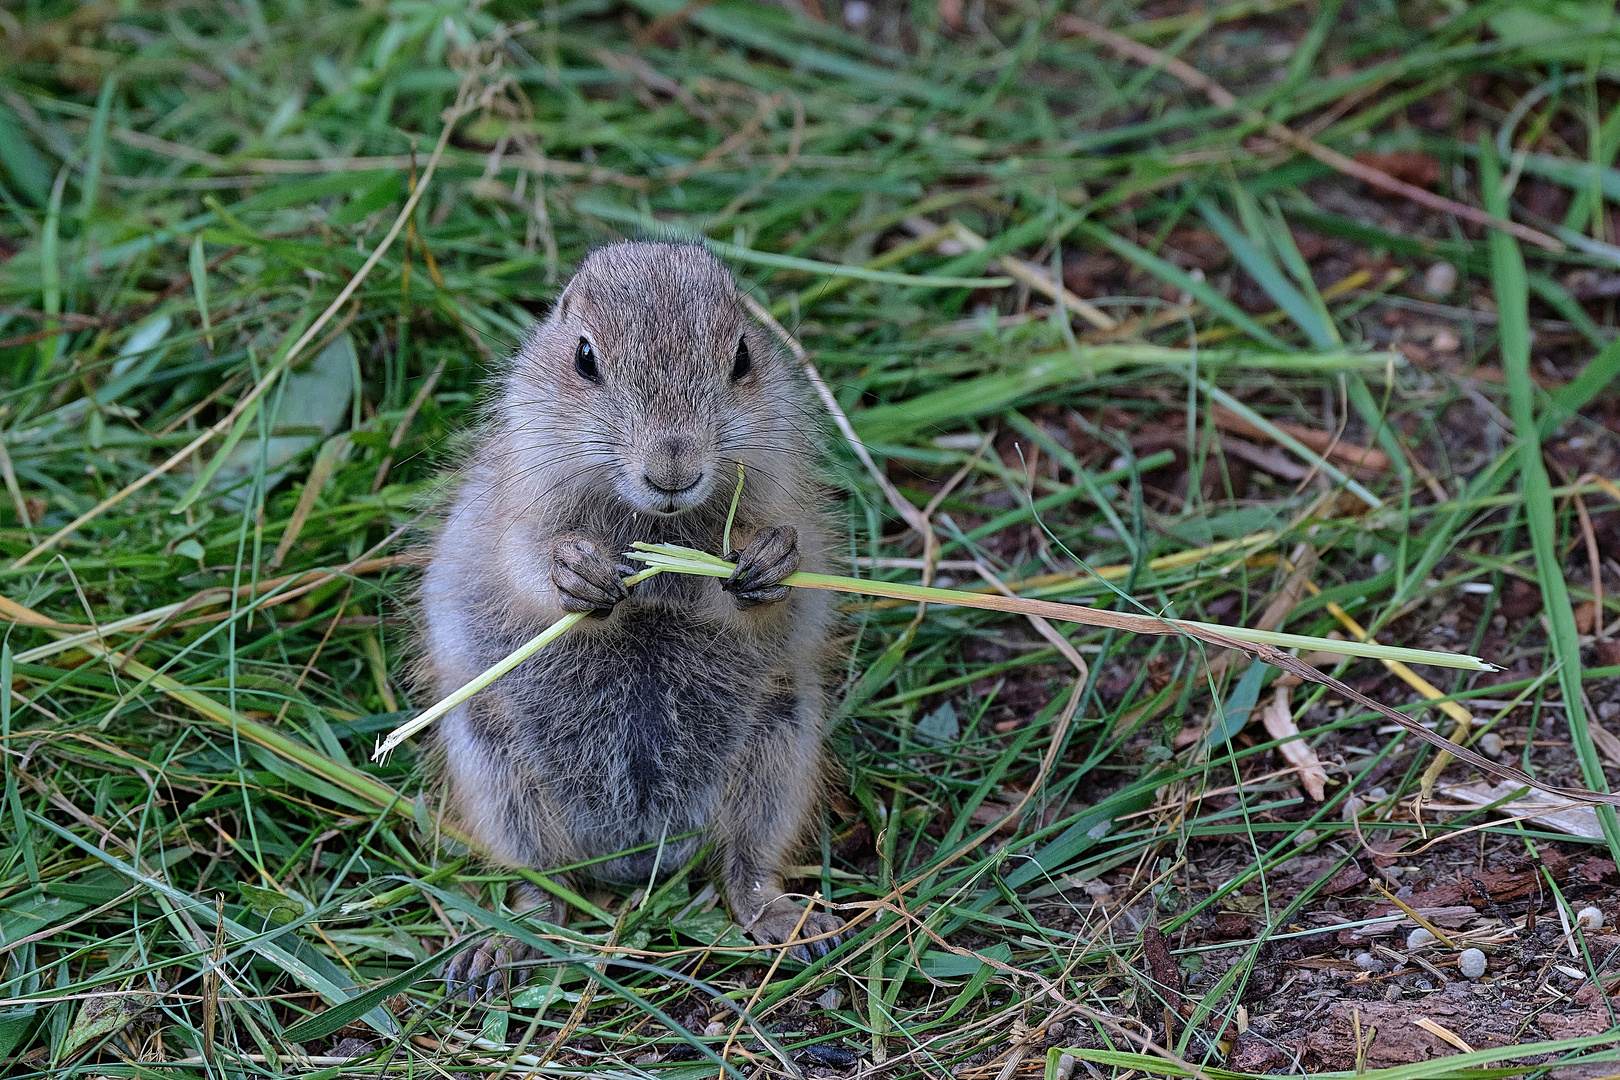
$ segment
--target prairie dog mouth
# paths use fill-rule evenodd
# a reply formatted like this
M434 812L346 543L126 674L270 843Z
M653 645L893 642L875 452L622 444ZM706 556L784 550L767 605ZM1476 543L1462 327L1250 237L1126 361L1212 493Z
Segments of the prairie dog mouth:
M652 480L650 476L644 475L643 480L652 488L661 494L671 496L679 496L690 492L704 481L704 473L700 471L696 478L684 486L677 488L666 487Z
M713 490L711 470L705 468L689 483L676 489L661 485L645 474L634 478L627 476L621 488L627 501L638 510L660 516L674 516L695 508L706 502Z

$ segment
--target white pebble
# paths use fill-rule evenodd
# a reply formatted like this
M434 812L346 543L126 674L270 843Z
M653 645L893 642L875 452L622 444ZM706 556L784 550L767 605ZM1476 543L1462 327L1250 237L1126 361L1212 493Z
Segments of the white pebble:
M1446 353L1456 352L1460 347L1460 340L1456 334L1449 330L1441 330L1435 334L1430 343L1434 351Z
M1433 264L1425 271L1423 286L1425 291L1432 297L1439 298L1447 296L1453 292L1457 285L1458 279L1457 269L1448 262L1441 261Z
M1504 749L1504 743L1500 736L1493 732L1489 732L1481 737L1478 744L1481 752L1492 757L1500 756Z
M1577 913L1576 922L1585 929L1590 931L1601 930L1604 925L1604 914L1600 909L1594 906L1588 906Z
M1303 848L1308 847L1317 841L1319 835L1313 830L1307 829L1301 831L1295 838L1294 843L1299 847Z
M1437 939L1435 935L1425 928L1420 927L1409 932L1406 942L1406 949L1415 950L1435 943Z
M1459 956L1458 963L1458 969L1463 976L1471 980L1477 979L1484 975L1487 969L1487 958L1484 952L1476 948L1470 948L1462 951Z
M867 23L872 13L872 6L864 0L850 0L843 6L843 14L846 24L852 28L858 29ZM1455 270L1452 277L1455 278Z
M1354 963L1360 970L1375 974L1382 973L1385 969L1383 962L1369 952L1361 952L1354 957Z

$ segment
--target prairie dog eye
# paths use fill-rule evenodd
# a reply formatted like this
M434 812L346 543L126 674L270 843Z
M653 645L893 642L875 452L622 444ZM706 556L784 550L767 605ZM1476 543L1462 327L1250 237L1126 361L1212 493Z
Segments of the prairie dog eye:
M740 381L751 372L752 366L751 356L745 338L740 338L738 343L731 375L732 382Z
M594 349L588 340L581 336L576 348L574 363L575 370L585 380L592 383L602 383L602 378L598 369Z

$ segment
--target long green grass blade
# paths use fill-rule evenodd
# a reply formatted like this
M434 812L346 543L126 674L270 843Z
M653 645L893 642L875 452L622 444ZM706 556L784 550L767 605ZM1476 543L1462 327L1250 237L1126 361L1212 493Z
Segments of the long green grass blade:
M1582 683L1580 644L1556 538L1556 527L1550 482L1545 468L1534 406L1535 388L1530 375L1530 339L1528 321L1528 288L1523 260L1514 239L1493 230L1489 238L1494 287L1498 306L1501 348L1517 445L1524 507L1535 558L1535 570L1542 594L1570 734L1585 783L1595 791L1609 791L1602 760L1589 730ZM1501 185L1500 167L1489 140L1481 140L1479 157L1482 187L1488 208L1501 215L1507 212L1507 196ZM1620 821L1613 807L1596 809L1611 854L1620 861Z

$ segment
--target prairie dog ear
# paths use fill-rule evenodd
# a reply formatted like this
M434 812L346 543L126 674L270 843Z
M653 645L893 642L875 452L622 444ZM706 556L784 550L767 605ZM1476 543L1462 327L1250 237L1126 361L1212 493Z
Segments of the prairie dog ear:
M570 313L571 308L577 301L576 287L578 279L577 274L575 278L571 279L559 297L553 311L553 318L558 322L566 321Z

